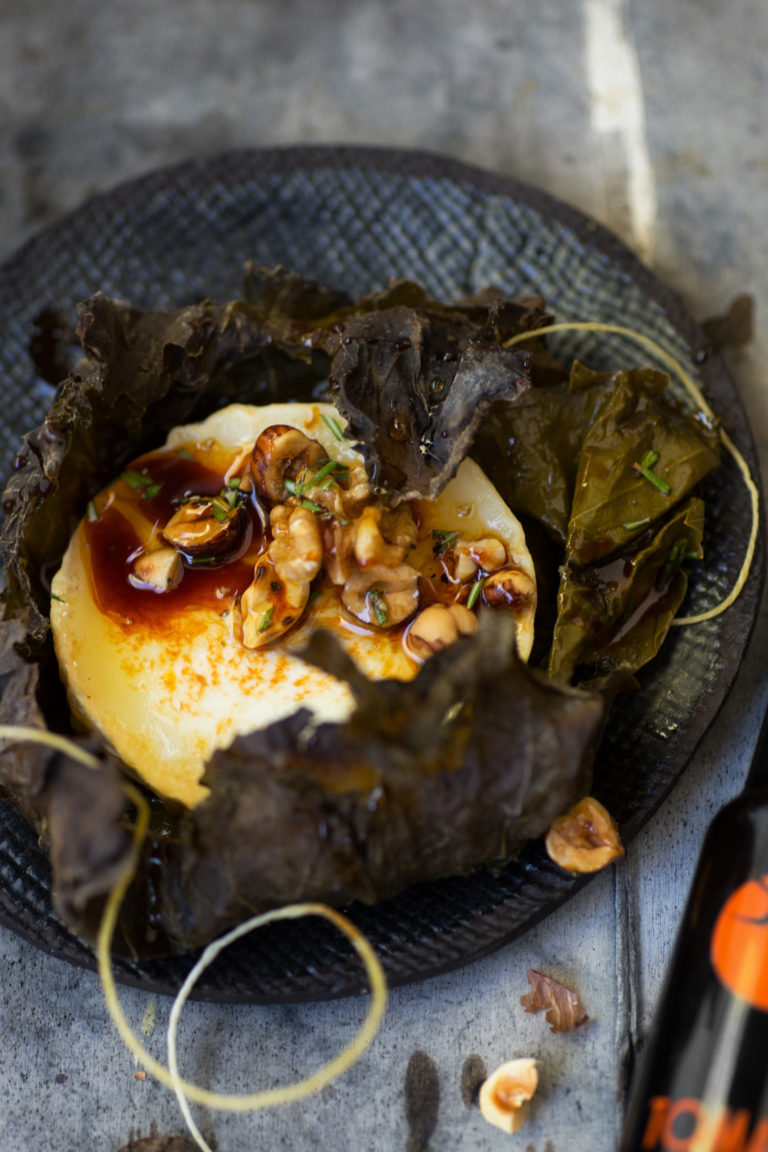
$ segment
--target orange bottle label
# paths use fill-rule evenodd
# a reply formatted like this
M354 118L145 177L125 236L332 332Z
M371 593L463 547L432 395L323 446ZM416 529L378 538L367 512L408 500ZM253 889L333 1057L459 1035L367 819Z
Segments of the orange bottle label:
M744 883L728 898L718 915L711 938L710 958L718 978L731 992L757 1009L768 1012L768 874Z

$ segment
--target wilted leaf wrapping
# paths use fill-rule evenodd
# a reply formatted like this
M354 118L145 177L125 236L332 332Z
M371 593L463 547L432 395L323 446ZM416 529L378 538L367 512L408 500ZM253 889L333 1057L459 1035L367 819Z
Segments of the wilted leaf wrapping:
M592 754L604 720L604 702L596 695L559 688L524 668L514 657L511 629L494 623L427 664L412 684L365 682L332 644L317 636L308 657L353 682L360 707L348 724L309 728L302 713L241 739L212 757L205 774L212 795L196 809L157 823L121 919L123 945L139 954L192 948L255 908L296 899L379 900L418 880L467 871L508 857L588 788ZM26 437L5 494L6 619L0 625L4 721L66 727L66 707L48 636L48 582L89 499L133 457L162 440L172 425L201 417L230 400L306 399L339 348L339 307L365 314L376 308L374 299L350 305L287 274L251 278L251 303L201 304L166 313L144 313L98 295L81 307L79 330L87 360L62 385L46 422ZM126 851L129 833L120 778L107 758L99 775L58 763L32 745L19 746L0 760L0 781L52 845L55 898L73 930L93 940L102 900ZM427 325L432 333L456 312L458 360L451 381L468 382L445 390L443 416L463 446L487 392L508 397L518 389L521 361L499 351L500 337L530 316L530 308L492 298L456 306L428 305ZM458 459L452 450L420 474L431 491L448 478ZM382 299L398 314L409 295L422 307L424 290L409 285L390 288ZM385 473L393 465L384 444L367 455Z

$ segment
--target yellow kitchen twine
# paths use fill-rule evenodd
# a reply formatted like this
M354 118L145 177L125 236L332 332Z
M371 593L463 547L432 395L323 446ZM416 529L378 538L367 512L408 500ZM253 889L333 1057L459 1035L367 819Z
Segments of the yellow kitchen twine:
M695 404L713 423L719 423L695 381L677 360L648 336L633 329L621 325L589 321L576 321L549 324L517 335L504 342L504 347L511 347L539 336L568 331L590 331L610 333L624 336L647 348L677 376ZM747 462L726 431L718 424L720 441L736 463L748 493L751 512L751 526L743 562L733 587L723 600L712 608L700 614L673 619L673 626L697 624L718 616L730 607L743 589L749 575L755 552L759 522L759 490L753 479Z
M156 1079L174 1091L191 1134L203 1152L212 1152L192 1120L189 1108L190 1101L223 1111L250 1112L302 1099L320 1090L348 1070L360 1057L375 1037L386 1007L387 987L382 967L370 943L348 919L332 908L318 903L302 903L275 909L253 917L207 947L188 975L172 1006L167 1034L168 1068L154 1059L146 1050L130 1028L118 999L111 962L111 946L120 906L136 868L139 850L147 831L149 810L144 798L128 784L125 790L138 809L130 857L107 900L99 932L97 950L98 968L107 1008L118 1033L128 1049ZM347 937L364 964L372 995L368 1012L356 1036L338 1055L300 1082L247 1094L228 1094L210 1091L181 1078L178 1071L176 1036L181 1011L198 978L220 952L237 939L260 926L274 921L299 918L313 914L329 920Z
M111 960L111 948L120 908L136 869L140 850L147 833L149 822L149 807L146 800L136 788L126 782L125 791L137 810L130 853L107 899L97 938L97 964L107 1009L120 1038L131 1053L157 1080L174 1091L191 1134L203 1152L212 1152L192 1119L189 1108L190 1101L218 1110L243 1113L301 1100L325 1087L354 1065L374 1039L386 1009L387 999L386 979L379 959L367 938L341 913L321 903L301 903L274 909L249 919L207 947L189 973L172 1005L167 1033L168 1067L156 1060L144 1047L129 1025L118 998ZM230 1094L211 1091L182 1079L178 1071L177 1054L177 1033L181 1011L200 975L227 945L268 922L318 915L331 922L347 937L363 963L371 990L371 1000L367 1014L353 1040L336 1056L307 1077L291 1084L247 1094ZM0 739L36 742L59 750L90 769L98 770L101 764L97 758L66 738L34 727L0 725Z

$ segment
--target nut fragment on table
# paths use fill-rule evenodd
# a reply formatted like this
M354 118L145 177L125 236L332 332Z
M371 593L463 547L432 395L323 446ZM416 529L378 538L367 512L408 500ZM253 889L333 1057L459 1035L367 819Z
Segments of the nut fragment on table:
M546 849L551 860L567 871L582 874L592 873L599 870L624 854L617 826L604 806L592 797L586 797L552 823L546 837Z
M515 1133L523 1126L529 1103L536 1091L538 1084L538 1074L535 1060L531 1058L520 1058L505 1063L495 1070L482 1085L479 1096L479 1107L484 1119L508 1133Z
M527 1013L545 1012L545 1017L553 1033L566 1033L587 1023L589 1019L577 993L556 979L534 969L528 969L527 977L531 992L520 997L521 1004Z

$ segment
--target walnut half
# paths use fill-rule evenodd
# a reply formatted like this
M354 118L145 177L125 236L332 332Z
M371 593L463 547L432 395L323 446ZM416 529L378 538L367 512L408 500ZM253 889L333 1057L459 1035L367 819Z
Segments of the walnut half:
M479 1107L484 1119L508 1133L515 1133L523 1126L529 1102L535 1093L538 1086L538 1074L535 1060L531 1058L520 1058L505 1063L495 1070L481 1086L479 1097Z
M545 842L548 854L553 861L568 872L583 874L591 873L599 870L624 854L617 827L607 810L594 797L586 797L580 801L564 815L557 818L550 827Z

